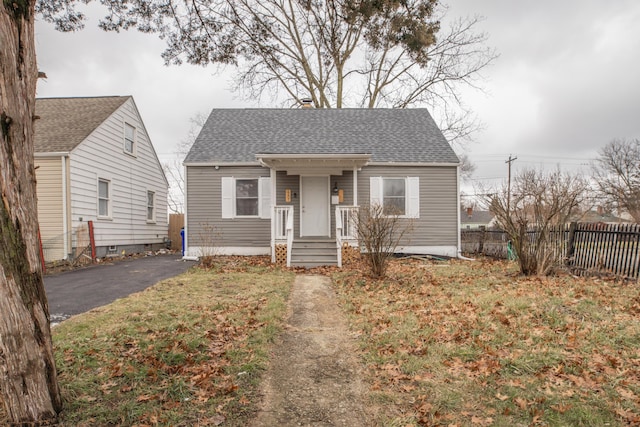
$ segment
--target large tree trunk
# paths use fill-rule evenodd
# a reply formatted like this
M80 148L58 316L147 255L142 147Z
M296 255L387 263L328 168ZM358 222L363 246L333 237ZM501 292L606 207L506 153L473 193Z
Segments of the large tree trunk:
M0 396L11 423L37 425L53 421L62 407L54 361L47 303L40 264L37 232L38 228L33 153L33 129L36 84L38 76L35 54L34 31L34 0L2 0L0 7L0 259Z

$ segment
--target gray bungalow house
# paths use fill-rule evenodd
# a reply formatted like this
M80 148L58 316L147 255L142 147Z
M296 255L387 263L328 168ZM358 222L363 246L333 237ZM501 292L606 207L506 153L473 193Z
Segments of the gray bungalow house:
M413 221L412 230L397 249L399 253L427 254L457 256L459 249L459 160L426 109L217 109L213 110L185 159L186 185L185 257L196 257L209 254L247 255L271 255L274 262L306 266L340 264L344 245L358 246L352 219L352 212L365 206L391 204L400 209L402 216Z

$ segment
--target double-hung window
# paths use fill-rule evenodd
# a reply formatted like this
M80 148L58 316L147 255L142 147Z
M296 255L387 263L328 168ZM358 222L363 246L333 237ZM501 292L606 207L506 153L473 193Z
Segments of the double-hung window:
M403 178L382 178L383 209L385 214L398 215L406 215L406 180Z
M257 218L266 219L270 218L271 206L271 181L269 177L244 178L221 177L222 193L222 218Z
M154 222L155 220L155 192L151 191L147 191L147 222Z
M98 218L111 218L111 181L104 179L98 179Z
M128 123L124 123L124 151L129 154L134 155L135 153L135 140L136 128Z
M259 179L237 179L235 182L235 203L236 207L235 216L258 216L259 212Z
M370 177L370 204L373 206L382 206L384 213L390 215L398 215L402 217L414 218L418 218L420 212L419 189L419 177Z

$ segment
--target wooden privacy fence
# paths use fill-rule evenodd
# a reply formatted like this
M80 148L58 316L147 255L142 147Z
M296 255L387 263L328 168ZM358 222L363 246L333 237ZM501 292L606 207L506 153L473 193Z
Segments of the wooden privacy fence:
M169 230L168 234L171 241L171 250L182 250L182 238L180 233L182 228L184 227L184 214L169 214Z
M570 223L572 224L551 229L547 239L558 261L568 267L575 274L585 275L593 273L608 273L621 277L639 279L640 275L640 224L633 224ZM509 238L505 232L500 230L462 230L461 235L462 251L471 254L482 254L502 258L507 258L509 254L508 246ZM536 239L538 231L530 228L526 233L531 240Z

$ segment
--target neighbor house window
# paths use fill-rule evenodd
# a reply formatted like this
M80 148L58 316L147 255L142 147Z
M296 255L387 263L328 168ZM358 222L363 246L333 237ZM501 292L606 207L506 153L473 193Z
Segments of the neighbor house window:
M151 222L155 221L155 192L151 191L147 191L147 221Z
M397 215L405 215L406 211L406 180L403 178L382 178L383 188L383 208L385 213Z
M110 194L111 191L110 186L110 180L100 179L98 181L98 217L106 218L110 217L110 211L111 207Z
M258 216L259 210L259 188L258 179L237 179L235 182L236 208L236 216Z
M124 129L124 151L130 154L134 154L135 135L136 131L135 127L125 122Z

